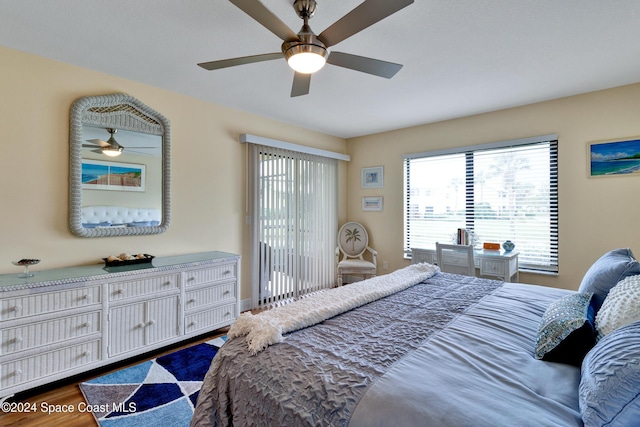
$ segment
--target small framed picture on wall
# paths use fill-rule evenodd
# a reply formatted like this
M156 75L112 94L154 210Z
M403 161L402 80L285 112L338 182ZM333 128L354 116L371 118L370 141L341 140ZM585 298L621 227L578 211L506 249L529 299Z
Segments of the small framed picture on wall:
M383 187L384 183L383 168L381 165L376 167L362 168L362 188L379 188Z
M383 196L377 196L375 197L362 197L362 211L383 211Z

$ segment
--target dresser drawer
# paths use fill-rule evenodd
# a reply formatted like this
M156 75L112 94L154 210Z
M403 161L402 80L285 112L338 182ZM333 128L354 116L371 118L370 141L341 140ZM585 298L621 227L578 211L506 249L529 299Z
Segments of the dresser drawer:
M91 312L25 324L20 326L3 329L0 334L1 338L0 350L0 354L8 354L23 350L52 344L74 338L93 334L101 331L101 310Z
M224 284L208 286L198 289L186 291L186 302L185 309L189 310L222 302L235 301L236 297L236 282L229 282Z
M185 317L185 334L190 334L197 331L219 325L224 323L229 324L236 318L236 303L226 305L213 308L189 315Z
M5 362L0 365L0 388L5 388L26 382L35 380L52 375L56 375L72 369L98 361L101 356L101 339L94 340L62 348L56 350L39 353L32 356Z
M116 301L139 296L152 295L162 292L178 289L178 285L177 274L165 275L152 277L142 278L138 280L131 280L119 282L113 282L108 284L109 294L109 301Z
M228 263L203 269L184 272L184 282L188 287L195 286L202 284L225 280L231 280L237 278L237 273L236 269L237 265L236 263Z
M44 314L52 312L67 310L92 304L100 303L101 296L100 291L100 286L92 286L73 289L64 290L13 297L0 300L0 320L16 319L37 314Z

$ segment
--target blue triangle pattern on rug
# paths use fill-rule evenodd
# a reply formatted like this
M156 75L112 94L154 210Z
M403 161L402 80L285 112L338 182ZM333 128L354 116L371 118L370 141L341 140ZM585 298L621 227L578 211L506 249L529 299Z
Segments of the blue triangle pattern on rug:
M207 371L212 360L217 351L216 347L209 345L199 345L185 349L181 352L171 353L156 359L156 363L162 366L180 381L202 381L201 373ZM186 358L183 353L186 352Z
M100 427L137 427L152 426L175 427L188 426L190 422L202 382L214 356L227 338L223 336L204 343L185 348L181 350L113 372L80 384L80 388Z

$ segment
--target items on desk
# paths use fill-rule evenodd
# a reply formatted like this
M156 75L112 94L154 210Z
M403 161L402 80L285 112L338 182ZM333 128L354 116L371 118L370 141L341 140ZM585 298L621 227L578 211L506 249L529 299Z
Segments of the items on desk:
M483 245L483 249L488 250L500 250L500 244L498 243L488 242L484 242Z

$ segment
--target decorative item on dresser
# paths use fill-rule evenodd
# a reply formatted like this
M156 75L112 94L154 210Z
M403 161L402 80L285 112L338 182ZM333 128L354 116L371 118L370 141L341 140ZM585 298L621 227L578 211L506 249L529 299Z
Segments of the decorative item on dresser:
M193 254L154 258L151 265L130 265L119 267L105 267L101 264L39 271L35 278L23 279L16 274L0 276L0 398L169 345L231 324L239 315L240 259L238 255L221 252L206 252Z

